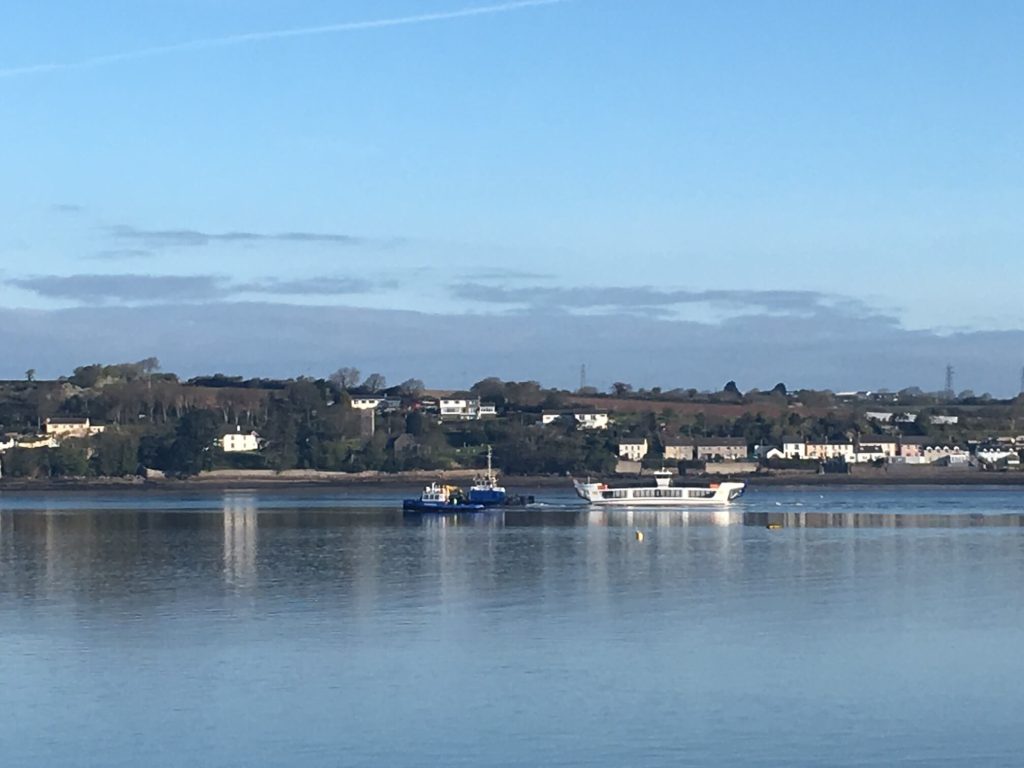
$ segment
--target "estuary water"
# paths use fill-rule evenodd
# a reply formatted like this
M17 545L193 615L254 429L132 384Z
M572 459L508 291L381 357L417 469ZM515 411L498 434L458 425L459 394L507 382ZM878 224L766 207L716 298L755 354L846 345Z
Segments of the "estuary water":
M1024 743L1024 489L755 489L727 511L588 511L562 491L532 490L544 506L465 516L405 517L400 510L401 492L335 491L182 494L0 493L0 766L762 766L1021 765Z

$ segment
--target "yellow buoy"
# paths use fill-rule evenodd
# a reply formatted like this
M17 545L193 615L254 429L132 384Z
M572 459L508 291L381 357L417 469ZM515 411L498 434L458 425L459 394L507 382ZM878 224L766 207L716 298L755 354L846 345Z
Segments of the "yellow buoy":
M642 542L644 539L644 535L642 531L636 529L635 533L635 537L637 541Z
M783 527L780 523L776 523L772 522L774 523L768 523L766 527L770 530L778 530L782 528Z

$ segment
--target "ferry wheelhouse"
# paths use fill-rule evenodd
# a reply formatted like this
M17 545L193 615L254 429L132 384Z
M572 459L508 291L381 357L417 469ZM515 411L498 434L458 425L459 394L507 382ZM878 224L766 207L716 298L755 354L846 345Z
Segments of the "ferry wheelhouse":
M672 474L668 472L655 472L655 487L613 487L603 483L573 481L578 496L593 505L647 507L651 506L718 505L731 503L742 495L745 489L745 482L727 482L715 483L708 486L686 486L676 487L671 485Z

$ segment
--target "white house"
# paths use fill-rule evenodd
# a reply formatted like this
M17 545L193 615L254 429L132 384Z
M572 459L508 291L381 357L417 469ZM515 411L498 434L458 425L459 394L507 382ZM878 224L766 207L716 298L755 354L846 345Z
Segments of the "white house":
M225 452L254 452L259 450L260 446L258 433L254 432L245 432L237 431L227 433L222 436L220 440L220 445Z
M449 397L451 398L440 398L439 405L440 414L442 418L452 418L464 420L475 420L485 417L491 417L496 416L496 407L490 403L482 403L479 398L467 398Z
M967 450L959 445L951 444L932 444L921 447L921 454L928 463L933 463L943 461L953 464L961 464L969 462L969 454Z
M382 395L352 395L351 400L352 408L360 410L375 410L385 405L387 398Z
M878 450L870 449L857 449L854 454L854 463L859 463L864 464L878 461L889 462L890 458Z
M44 429L44 434L58 439L63 438L86 438L101 433L105 430L104 426L92 424L89 418L55 418L46 418Z
M891 423L896 415L891 412L875 412L869 411L865 413L865 419L876 421L880 423Z
M842 392L836 392L835 397L839 399L848 400L867 400L874 394L870 391L844 391Z
M541 417L541 423L546 426L559 421L573 419L578 429L607 429L611 420L607 412L576 411L576 412L544 411Z
M748 458L749 448L745 438L717 437L719 438L697 438L696 459L705 461L714 460L739 461Z
M59 441L54 436L33 436L19 439L16 445L17 448L26 449L55 448L59 446Z
M955 425L959 423L959 416L934 415L929 418L932 425Z
M890 412L879 412L869 411L865 413L865 418L885 424L898 423L912 423L917 421L917 414L906 412L902 413Z
M588 412L578 411L573 414L578 428L586 429L595 429L602 430L608 428L610 421L608 412Z
M899 455L899 442L895 437L874 435L863 437L859 440L857 456L857 461L873 461L880 458L888 460Z
M619 443L619 457L631 461L640 461L647 455L649 448L648 442L645 438L641 440L624 440Z
M988 464L995 464L1005 460L1008 465L1015 466L1019 465L1020 457L1018 453L1014 450L1003 448L995 448L989 447L987 448L979 449L976 454L978 459Z
M805 443L805 452L806 458L814 460L825 461L841 458L850 463L854 463L856 459L856 452L853 443L848 441L829 441L820 443L811 442Z
M693 438L683 437L667 438L664 441L664 456L666 460L685 461L690 461L694 459L696 442Z
M803 439L791 438L786 438L783 443L782 450L786 459L797 459L802 460L807 458L806 443Z

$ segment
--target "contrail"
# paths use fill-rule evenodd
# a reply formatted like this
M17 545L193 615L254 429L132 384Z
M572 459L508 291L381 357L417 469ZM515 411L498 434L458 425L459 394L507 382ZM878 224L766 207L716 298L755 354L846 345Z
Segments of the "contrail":
M232 46L281 39L340 33L381 28L421 24L470 17L510 12L533 7L563 4L571 0L515 0L508 2L392 18L340 23L319 26L260 32L242 33L220 37L206 38L130 51L97 56L72 62L45 63L0 69L0 78L10 78L66 70L81 69L193 50Z

